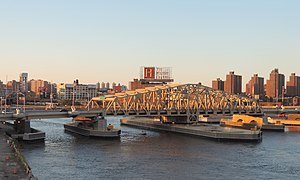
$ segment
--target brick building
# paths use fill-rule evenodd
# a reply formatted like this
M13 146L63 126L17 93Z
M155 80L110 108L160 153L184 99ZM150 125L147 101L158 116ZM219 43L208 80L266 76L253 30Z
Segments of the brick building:
M223 82L220 78L216 78L218 79L212 81L212 89L217 90L225 91L224 90L224 80Z
M291 97L300 96L300 77L295 74L296 73L291 73L291 75L289 81L287 81L286 90L287 90L286 95L286 96Z
M132 92L133 91L137 89L143 89L147 87L152 87L162 85L167 83L160 82L162 83L150 83L142 80L134 79L133 81L129 82L129 88Z
M265 86L266 95L272 98L274 98L279 99L277 98L282 97L282 91L285 85L285 76L282 74L280 74L278 69L275 69L271 71L269 80L267 80L267 82Z
M20 89L20 82L15 81L17 80L11 80L13 81L8 81L7 84L7 88L8 92L18 92Z
M242 76L238 75L235 75L233 71L231 71L227 76L226 74L226 79L224 83L224 91L231 94L241 94L242 90Z
M43 80L37 79L39 80L30 80L29 85L29 87L30 91L35 93L37 97L41 96L45 97L50 95L51 87L49 83L49 82Z
M246 85L246 94L249 95L250 95L256 99L262 99L260 98L264 97L264 78L262 77L258 77L258 74L254 74L253 77L252 76L250 80Z

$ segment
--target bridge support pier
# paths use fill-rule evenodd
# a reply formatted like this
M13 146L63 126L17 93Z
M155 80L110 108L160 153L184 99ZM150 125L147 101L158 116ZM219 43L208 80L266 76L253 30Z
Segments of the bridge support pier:
M15 120L14 123L14 128L17 134L31 133L29 132L31 132L30 121L28 120Z
M31 128L30 124L30 120L22 119L18 119L16 120L15 120L13 125L14 129L14 131L7 131L9 135L13 138L20 140L29 141L44 141L45 137L45 132L40 131L36 129Z

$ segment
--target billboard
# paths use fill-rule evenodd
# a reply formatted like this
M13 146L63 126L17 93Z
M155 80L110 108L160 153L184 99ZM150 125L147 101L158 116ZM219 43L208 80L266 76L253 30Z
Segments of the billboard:
M155 67L144 67L144 79L154 79L155 77Z
M140 79L149 80L157 80L161 81L168 80L172 80L172 68L168 67L156 67L150 66L146 67L142 66L140 70Z
M173 78L170 76L172 76L171 73L171 68L167 67L156 67L156 79L162 79L160 80L169 79Z

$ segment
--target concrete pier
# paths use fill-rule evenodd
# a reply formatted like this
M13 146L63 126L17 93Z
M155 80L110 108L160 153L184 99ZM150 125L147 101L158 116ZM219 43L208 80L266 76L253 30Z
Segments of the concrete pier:
M215 139L222 140L232 140L255 141L261 141L262 137L262 134L260 130L251 130L241 129L222 127L218 125L206 124L202 124L204 123L194 125L190 124L166 124L162 123L158 120L156 120L149 118L143 118L138 117L134 118L127 118L121 119L121 125L125 125L153 130L156 130L172 132L198 136Z
M15 179L22 180L35 179L31 173L31 171L29 167L20 153L16 147L13 141L6 136L4 131L0 128L0 179L15 180Z
M274 124L268 122L268 118L264 116L265 117L256 117L245 115L234 115L231 117L229 117L221 119L221 122L220 122L222 126L239 128L248 129L254 128L255 127L259 128L264 131L279 131L284 132L285 128L285 126L281 124Z
M2 128L6 133L8 135L14 139L20 140L22 141L35 142L44 141L46 134L45 136L45 132L40 131L36 129L30 127L30 123L28 120L27 122L23 121L19 120L21 121L14 121L14 124L12 124L8 122L0 122L0 128Z

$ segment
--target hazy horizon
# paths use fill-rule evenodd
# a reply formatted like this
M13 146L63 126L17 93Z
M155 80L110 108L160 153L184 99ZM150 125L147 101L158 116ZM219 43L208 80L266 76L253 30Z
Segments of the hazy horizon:
M300 75L299 61L300 53L300 21L300 1L292 0L288 1L278 0L244 2L236 0L221 1L167 0L162 2L157 0L147 1L130 0L126 1L52 1L47 2L37 1L17 1L0 1L0 55L1 63L0 80L5 81L8 75L8 80L17 79L20 72L29 72L29 79L42 79L58 83L62 82L71 83L75 79L79 79L81 83L114 82L127 85L134 78L139 78L139 66L164 66L173 68L173 77L177 83L194 83L201 82L205 85L210 86L213 79L220 78L224 80L229 71L235 71L235 74L243 75L243 88L255 72L266 80L269 78L269 74L274 68L278 68L280 73L285 74L287 80L292 72Z

